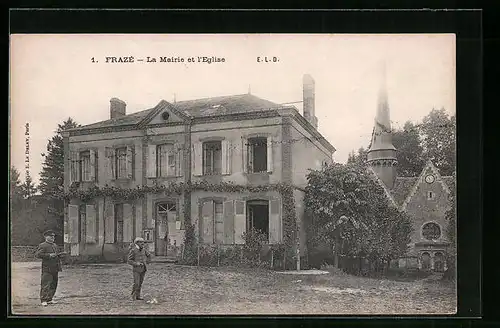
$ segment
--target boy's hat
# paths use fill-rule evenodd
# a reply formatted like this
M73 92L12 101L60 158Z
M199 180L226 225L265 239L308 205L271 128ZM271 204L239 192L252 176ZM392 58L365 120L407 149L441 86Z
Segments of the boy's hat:
M44 237L49 236L54 236L57 234L52 230L48 230L44 232L43 235Z
M144 242L144 239L141 237L136 237L134 241L134 243L140 242Z

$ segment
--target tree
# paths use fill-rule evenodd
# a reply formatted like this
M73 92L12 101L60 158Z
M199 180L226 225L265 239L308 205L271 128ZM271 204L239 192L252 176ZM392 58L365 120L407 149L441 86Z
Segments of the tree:
M445 176L450 175L454 172L456 163L455 155L456 153L456 148L455 144L456 140L456 116L449 117L444 108L439 110L433 109L428 115L424 117L420 129L422 140L423 152L425 159L431 159L440 172L440 174Z
M358 149L358 150L356 154L353 150L348 156L347 164L352 164L356 163L358 164L362 164L366 163L368 150L366 150L362 147Z
M29 199L34 195L37 190L37 188L34 184L30 175L27 175L25 179L25 181L21 186L22 194L24 199Z
M390 205L382 188L364 166L356 163L345 165L336 163L324 168L320 171L311 171L308 175L308 183L304 200L308 216L308 238L311 248L324 244L335 247L336 253L353 256L363 256L387 263L392 259L402 256L407 252L411 231L411 222L408 216Z
M456 243L456 188L452 188L452 191L449 197L448 205L449 207L445 213L445 217L447 224L445 232L448 239L450 243L450 245L447 251L447 270L445 273L444 277L448 279L454 279L455 275L456 265L456 256L457 252ZM456 178L455 172L451 175Z
M398 176L409 177L414 177L420 174L425 164L425 161L423 157L423 149L420 138L419 128L411 122L407 121L402 130L394 130L393 135L393 144L397 150L397 156L398 164L396 167Z
M64 149L62 132L69 129L81 126L75 122L72 118L69 118L61 124L59 124L55 135L48 141L47 148L47 152L42 154L44 160L40 177L39 192L40 190L42 196L49 204L49 209L51 213L60 218L57 226L60 231L63 231L64 213L64 203L63 199L64 191Z
M19 209L23 199L23 190L21 184L20 177L19 179L20 174L14 166L10 166L10 201L12 208L12 209L16 210Z

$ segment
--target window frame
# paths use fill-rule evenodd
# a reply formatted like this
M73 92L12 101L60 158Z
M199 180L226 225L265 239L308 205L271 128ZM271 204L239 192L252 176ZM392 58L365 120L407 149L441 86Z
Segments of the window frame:
M202 175L222 175L222 169L223 171L222 164L222 140L208 140L202 142ZM215 172L216 155L215 157L216 150L219 154L219 170ZM210 166L211 170L209 172L207 169L207 159L208 155L206 154L210 154ZM206 149L210 146L215 146L214 149Z
M91 154L90 149L85 150L79 151L79 161L78 166L80 181L83 182L90 182L91 171ZM88 171L86 172L88 175L87 180L84 176L84 159L88 159Z
M127 159L128 153L127 155L128 147L126 146L119 146L113 149L114 153L115 176L113 177L115 180L124 179L128 179L127 164ZM124 176L120 176L120 169L119 165L120 161L119 154L120 151L124 151L123 160L123 166Z
M247 173L257 173L255 174L265 173L268 171L267 158L268 154L267 153L267 148L268 136L252 136L247 138L247 145L246 149L247 155ZM258 171L255 170L255 159L256 153L255 148L258 146L263 147L264 157L263 163L264 161L265 166L262 170ZM263 146L260 141L265 141Z
M443 235L443 230L441 226L441 225L436 222L432 221L428 221L428 222L423 223L420 230L422 239L426 240L427 241L433 241L441 239ZM439 233L438 237L434 238L427 238L424 233L424 230L426 226L430 226L428 225L433 225L437 226Z

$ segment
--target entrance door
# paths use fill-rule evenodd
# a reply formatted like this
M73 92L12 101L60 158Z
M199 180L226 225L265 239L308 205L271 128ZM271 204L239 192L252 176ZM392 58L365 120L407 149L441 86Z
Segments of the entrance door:
M176 256L179 245L176 233L178 229L176 222L178 218L177 217L176 204L173 202L168 202L164 203L158 203L156 210L156 221L155 226L156 230L155 237L155 252L156 256Z
M430 270L431 268L431 261L430 254L426 252L424 252L421 257L422 270Z
M437 252L436 254L435 252L434 263L434 267L435 271L439 272L443 272L444 270L444 258L443 253L439 252Z

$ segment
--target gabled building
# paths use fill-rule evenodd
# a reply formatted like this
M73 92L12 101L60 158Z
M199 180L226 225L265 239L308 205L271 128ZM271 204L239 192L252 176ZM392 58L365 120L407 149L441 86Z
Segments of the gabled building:
M144 196L133 200L102 196L70 197L65 218L65 244L71 255L92 255L119 256L135 237L140 236L145 238L151 251L158 256L175 256L184 239L185 222L192 222L199 241L206 244L237 245L243 243L242 234L252 228L260 229L266 236L269 244L281 243L284 238L283 214L286 209L279 192L268 188L237 188L233 191L223 188L216 190L208 188L173 193L168 191L171 185L193 185L203 183L212 186L231 185L247 187L270 186L285 184L293 186L296 209L297 238L302 255L305 251L305 238L302 202L308 169L315 169L331 162L335 148L317 131L318 123L315 113L314 80L306 74L303 81L304 116L294 107L281 105L247 94L174 102L160 101L155 107L127 115L125 102L113 97L110 102L110 119L67 131L64 136L65 154L65 190L76 195L107 186L120 190L152 190Z
M442 271L446 269L445 255L450 244L445 232L447 225L445 214L449 205L448 201L451 190L456 187L453 176L442 176L431 161L427 161L419 177L398 177L396 173L397 159L397 150L392 143L392 136L387 92L384 85L380 91L372 136L367 155L368 168L373 171L376 179L385 191L390 203L401 211L408 213L412 219L414 232L411 237L410 251L408 257L399 261L399 266L418 266L420 269ZM408 259L415 260L408 263Z

